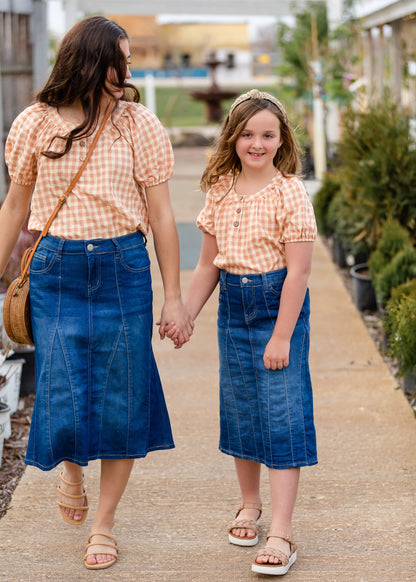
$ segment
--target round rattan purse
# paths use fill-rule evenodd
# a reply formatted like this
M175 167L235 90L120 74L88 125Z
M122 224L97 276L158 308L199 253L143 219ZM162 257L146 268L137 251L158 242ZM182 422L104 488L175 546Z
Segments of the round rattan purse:
M3 305L3 322L4 328L9 338L15 343L33 345L33 339L30 312L29 289L29 276L27 268L30 254L34 248L29 248L24 252L21 262L21 269L22 275L11 282L6 292Z
M3 323L5 331L11 340L19 344L26 344L33 345L33 338L30 311L29 288L29 266L35 252L41 240L47 233L53 220L65 202L82 173L92 153L98 139L111 112L113 103L110 101L105 112L103 119L96 133L86 156L76 175L66 191L60 198L55 208L38 238L33 248L28 248L22 256L21 265L21 275L11 282L6 292L3 305Z

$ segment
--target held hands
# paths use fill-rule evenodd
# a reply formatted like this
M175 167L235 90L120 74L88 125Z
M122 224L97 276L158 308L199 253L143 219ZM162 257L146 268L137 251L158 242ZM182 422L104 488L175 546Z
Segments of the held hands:
M181 348L184 343L188 342L193 332L194 324L187 310L180 299L165 300L160 319L156 323L159 327L159 334L162 341L165 337L169 337L175 344L175 349Z
M279 337L277 335L273 335L266 346L263 358L264 363L266 368L273 370L279 369L280 370L289 365L289 361L290 341Z

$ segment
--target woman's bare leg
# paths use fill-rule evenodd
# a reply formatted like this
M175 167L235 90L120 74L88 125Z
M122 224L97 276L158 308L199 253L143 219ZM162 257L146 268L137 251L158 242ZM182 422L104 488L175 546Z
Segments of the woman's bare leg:
M114 523L116 509L128 482L134 462L134 459L102 459L101 464L100 494L98 507L93 522L91 532L99 532L111 534ZM99 542L109 542L108 538L98 536L94 536L90 542L98 544L88 549L89 556L85 559L88 564L103 563L113 560L113 554L99 554L95 555L93 551L106 551L106 546L100 546Z

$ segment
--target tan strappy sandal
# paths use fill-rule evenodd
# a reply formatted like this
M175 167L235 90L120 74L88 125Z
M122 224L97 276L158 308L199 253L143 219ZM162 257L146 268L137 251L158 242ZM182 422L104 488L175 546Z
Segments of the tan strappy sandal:
M104 569L109 567L113 565L117 560L119 551L117 543L114 537L106 533L100 532L95 532L89 535L87 546L85 548L85 554L83 559L84 564L87 569ZM102 563L88 564L86 560L87 560L88 556L95 555L110 555L110 553L113 557L113 559ZM88 553L88 549L94 546L104 546L116 551L106 551L102 550ZM94 536L102 536L112 541L109 542L104 542L100 541L92 543L91 541Z
M259 530L258 523L262 513L262 505L257 503L242 503L239 507L233 521L229 524L227 529L229 536L229 542L236 545L243 546L255 546L258 542L258 536ZM243 509L254 509L259 511L259 515L256 521L237 517ZM248 529L255 532L255 537L248 537L247 535L243 537L236 536L232 534L232 529Z
M79 506L68 504L61 502L58 497L57 502L59 506L62 517L64 521L72 525L80 525L84 523L86 519L89 508L88 502L87 495L84 488L82 494L75 495L65 492L61 488L59 484L57 487L58 494L59 494L70 499L84 499L84 506ZM80 520L76 520L67 516L63 509L70 509L83 511L83 515ZM60 480L65 484L71 486L79 486L83 485L84 481L84 476L80 482L69 482L63 478L63 471L59 475Z
M257 573L269 575L282 575L286 574L297 558L297 546L292 537L286 534L278 532L269 532L267 536L267 540L272 537L279 538L289 543L290 547L290 554L289 556L282 551L276 549L270 546L267 546L258 552L252 566L252 571ZM279 559L279 563L257 563L257 557L271 557Z

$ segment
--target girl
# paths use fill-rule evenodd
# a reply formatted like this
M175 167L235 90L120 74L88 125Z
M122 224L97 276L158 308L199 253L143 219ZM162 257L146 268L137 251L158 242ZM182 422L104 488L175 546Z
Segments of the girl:
M117 23L102 17L91 17L76 24L64 38L49 80L36 97L36 102L21 113L13 123L6 146L6 159L11 179L10 191L0 213L0 274L4 270L31 205L29 230L41 231L57 201L78 170L106 109L111 108L111 114L82 176L37 249L31 265L30 291L32 324L36 352L36 397L26 459L26 463L47 471L63 462L57 499L64 521L78 526L85 521L88 509L83 469L92 459L101 459L100 495L84 558L87 569L108 568L117 560L118 548L112 533L116 508L127 484L134 458L143 457L151 450L173 448L169 419L151 346L152 296L146 234L151 226L165 293L160 334L163 340L166 323L174 321L180 330L178 346L189 339L193 327L181 300L179 277L179 247L167 182L173 172L173 156L168 137L157 118L139 103L139 91L124 82L130 78L128 35Z
M219 281L218 333L220 368L220 450L234 457L242 500L235 519L228 528L230 543L250 547L258 542L258 522L262 509L259 487L261 463L269 467L272 507L272 519L266 547L257 554L252 567L255 572L277 575L285 574L296 559L296 545L293 539L292 516L298 486L300 467L317 463L311 384L308 365L309 331L309 300L307 285L316 230L313 208L302 183L295 175L299 167L299 158L294 135L282 104L270 94L252 90L235 100L224 123L217 146L202 177L202 190L208 190L206 204L196 221L204 236L200 258L193 275L185 304L192 318L196 317ZM168 328L168 335L174 339L178 330Z

